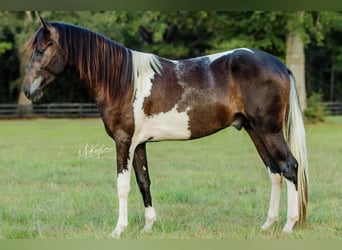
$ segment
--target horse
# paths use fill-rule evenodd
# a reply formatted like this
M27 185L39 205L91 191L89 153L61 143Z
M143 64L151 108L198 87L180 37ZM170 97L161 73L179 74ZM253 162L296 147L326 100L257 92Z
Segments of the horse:
M32 53L23 82L23 90L27 98L34 103L38 102L51 82L68 67L74 69L83 81L88 92L96 104L108 135L114 140L116 147L117 175L118 217L116 226L111 236L119 238L121 234L128 225L127 211L131 172L133 167L145 208L145 224L142 231L149 232L157 218L150 191L151 184L146 153L146 143L154 141L173 140L189 140L207 136L230 126L246 130L267 170L271 183L270 202L266 220L261 229L266 230L279 220L279 207L282 182L284 178L287 185L287 219L282 231L290 234L296 224L303 225L305 220L308 206L308 168L305 131L301 108L299 103L293 74L280 60L265 51L249 48L241 48L195 58L172 60L155 55L130 49L102 35L86 28L60 22L49 22L40 17L41 26L25 45Z

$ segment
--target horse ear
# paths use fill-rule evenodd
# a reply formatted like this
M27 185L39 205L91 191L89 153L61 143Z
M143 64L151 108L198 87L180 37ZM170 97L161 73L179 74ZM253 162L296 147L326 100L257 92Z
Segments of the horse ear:
M44 18L39 15L40 20L43 27L43 31L45 35L45 36L49 38L57 41L58 39L58 35L55 28L50 23L46 21L45 20Z
M50 29L51 25L46 21L39 15L40 20L42 25L44 29L44 31L48 31L46 32L50 31Z

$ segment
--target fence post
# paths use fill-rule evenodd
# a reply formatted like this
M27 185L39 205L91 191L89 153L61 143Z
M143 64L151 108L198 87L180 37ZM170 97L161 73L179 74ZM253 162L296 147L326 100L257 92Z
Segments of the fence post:
M17 107L19 118L21 118L28 117L33 114L33 106L30 104L18 104L18 109Z
M50 118L50 104L48 104L47 107L47 117Z
M79 117L82 118L83 118L83 105L81 102L79 105Z

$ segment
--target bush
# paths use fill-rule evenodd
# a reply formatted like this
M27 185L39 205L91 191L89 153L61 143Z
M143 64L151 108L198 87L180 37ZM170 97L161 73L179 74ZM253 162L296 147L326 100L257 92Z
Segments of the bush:
M322 98L322 94L320 93L313 92L309 98L308 99L307 103L307 107L304 111L304 114L307 121L311 123L324 122L326 117L329 113L325 105L321 102Z

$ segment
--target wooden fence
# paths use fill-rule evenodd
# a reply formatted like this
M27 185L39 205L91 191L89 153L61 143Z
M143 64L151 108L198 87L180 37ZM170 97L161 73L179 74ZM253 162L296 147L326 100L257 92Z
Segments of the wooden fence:
M78 118L95 117L99 117L99 114L96 105L91 103L48 103L50 104L28 105L6 104L0 104L0 118L33 118L37 117L52 118L56 118L60 117L67 118ZM342 115L342 102L333 102L328 103L324 103L327 109L331 115Z
M50 104L28 105L6 104L0 104L0 118L33 118L37 117L54 118L64 117L67 118L76 118L95 117L99 117L99 114L96 105L91 103L48 103Z
M330 115L342 115L342 102L328 102L324 103L324 104L326 108L329 112Z

